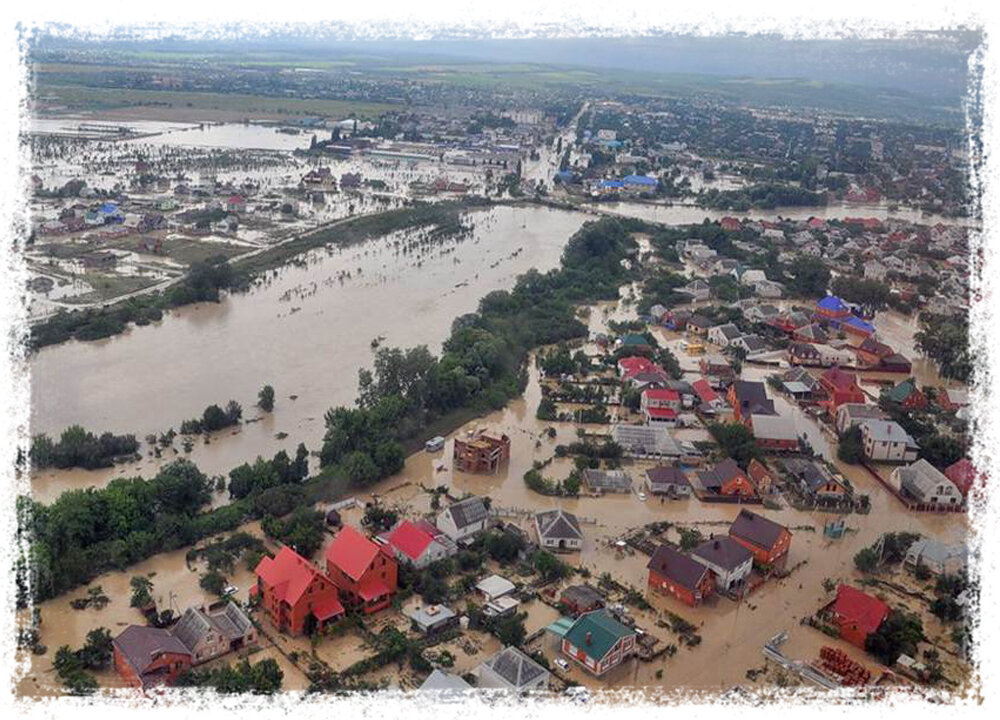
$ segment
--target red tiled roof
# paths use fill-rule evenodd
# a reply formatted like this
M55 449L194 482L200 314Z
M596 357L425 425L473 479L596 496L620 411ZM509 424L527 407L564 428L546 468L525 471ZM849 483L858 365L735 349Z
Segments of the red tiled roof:
M645 389L642 394L649 400L668 401L674 401L676 402L680 400L680 395L678 391L670 389Z
M661 373L665 374L665 372L661 367L644 357L635 356L623 358L619 362L619 367L623 370L626 377L632 377L641 373Z
M854 386L856 382L854 374L842 370L837 366L833 366L822 374L821 379L836 389L844 391L849 390Z
M858 628L867 634L875 632L889 614L889 607L883 602L849 585L839 585L832 611L844 622L856 624Z
M317 568L310 562L287 547L283 547L274 558L263 557L256 568L255 573L267 586L271 588L279 599L287 602L291 605L295 605L316 576L320 574Z
M344 614L345 611L343 606L335 596L330 596L319 601L314 606L312 611L317 620L322 621Z
M968 458L962 458L944 470L943 474L959 488L963 495L967 495L972 486L981 475Z
M645 411L650 417L666 419L676 419L677 415L676 411L674 409L670 408L647 407Z
M702 403L709 403L718 400L719 397L711 387L706 379L702 378L692 384L692 388L698 396Z
M339 568L353 580L357 581L361 578L379 552L379 546L350 526L345 526L337 535L327 549L326 554L327 563L332 564Z
M433 540L433 536L418 527L409 520L405 520L396 527L387 537L389 543L412 560L417 561Z

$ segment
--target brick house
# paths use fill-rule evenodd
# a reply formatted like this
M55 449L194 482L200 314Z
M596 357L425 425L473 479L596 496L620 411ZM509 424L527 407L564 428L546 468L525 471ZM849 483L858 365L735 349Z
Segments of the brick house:
M695 606L713 593L716 581L713 571L670 545L663 544L655 552L647 565L648 573L648 586L650 590L662 594L670 595L690 606Z
M495 474L499 469L500 465L510 457L510 437L504 434L498 436L483 432L479 432L466 439L456 438L454 442L453 459L455 470L461 472L485 474Z
M251 597L260 597L260 607L278 630L293 635L309 634L341 619L345 613L335 584L310 562L287 547L283 547L274 558L263 557L255 570L257 584L251 591Z
M338 589L341 599L347 606L361 608L366 615L388 607L397 588L397 562L388 546L377 544L350 526L345 526L337 535L325 551L327 576Z
M705 491L721 495L747 497L753 497L755 493L753 486L748 477L731 458L727 458L711 469L697 472L697 478L699 483Z
M820 386L826 394L827 398L819 403L827 409L831 418L835 417L837 410L842 404L849 403L863 404L866 400L866 396L858 384L855 374L843 370L838 366L833 366L824 372L819 379Z
M907 410L922 409L926 408L928 404L927 397L916 385L913 379L911 378L901 382L886 393L886 397L889 401L899 405Z
M190 651L181 640L166 629L132 625L121 632L113 641L113 658L116 671L131 686L143 689L159 685L172 685L180 674L192 666L192 656Z
M729 537L753 553L755 564L773 567L784 564L789 550L792 536L787 527L747 510L741 510L729 529Z
M562 638L561 649L562 653L579 664L592 675L600 676L628 659L635 651L637 633L624 625L603 609L581 615Z

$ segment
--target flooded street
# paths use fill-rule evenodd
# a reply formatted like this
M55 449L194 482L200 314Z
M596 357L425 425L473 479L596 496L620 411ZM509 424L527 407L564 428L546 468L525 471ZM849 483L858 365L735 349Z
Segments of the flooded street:
M57 434L74 422L96 431L132 432L139 438L178 427L183 420L200 415L206 405L235 399L243 405L245 418L254 418L257 392L265 383L275 385L275 411L258 422L241 425L234 437L216 437L208 447L199 440L190 458L207 473L224 473L247 460L302 443L316 450L324 432L323 415L332 406L354 404L358 370L371 364L373 338L382 337L385 345L407 347L424 344L437 353L456 316L475 310L480 298L493 290L511 287L516 276L532 268L544 271L556 266L566 241L586 219L585 215L539 208L502 208L472 214L476 229L472 237L429 246L422 255L397 252L390 237L340 251L316 250L309 255L305 266L291 265L270 273L265 283L246 294L228 296L220 304L200 304L175 310L156 325L131 328L125 335L90 343L71 342L45 348L32 357L32 433ZM99 471L41 471L31 479L37 500L49 501L67 488L104 484L113 476L154 473L156 465L174 458L168 450L161 462L150 458L136 464ZM274 438L281 431L289 436L285 444ZM350 273L341 283L339 273Z

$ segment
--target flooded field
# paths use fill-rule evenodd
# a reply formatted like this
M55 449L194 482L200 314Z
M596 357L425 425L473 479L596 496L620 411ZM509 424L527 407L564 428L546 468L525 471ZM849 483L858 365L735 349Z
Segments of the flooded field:
M516 276L533 267L543 271L556 266L565 243L587 216L538 208L499 208L471 216L476 228L471 238L429 246L421 255L399 253L391 237L342 251L314 251L303 266L288 266L269 274L265 283L244 295L231 295L218 304L201 304L178 309L154 326L134 327L122 336L90 343L73 342L41 349L32 359L32 433L57 434L74 422L95 429L134 433L139 439L151 432L162 432L200 414L206 405L236 399L253 418L257 391L266 383L274 384L277 398L274 412L239 428L236 437L216 437L210 445L197 444L190 457L207 473L222 473L259 454L268 455L301 442L316 450L323 434L323 413L332 406L354 403L358 370L371 364L373 338L402 348L426 343L435 353L449 332L453 318L475 309L480 298L492 290L511 287ZM104 483L113 476L155 472L156 460L106 471L42 471L33 478L31 487L39 500L50 500L64 489ZM274 439L279 431L290 435L286 443Z

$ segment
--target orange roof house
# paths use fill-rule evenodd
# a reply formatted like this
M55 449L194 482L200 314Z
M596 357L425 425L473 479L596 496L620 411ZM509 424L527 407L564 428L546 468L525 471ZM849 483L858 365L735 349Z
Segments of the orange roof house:
M257 583L251 594L260 598L260 607L278 630L295 635L310 634L342 618L345 613L338 595L337 587L310 562L287 547L283 547L274 558L264 557L256 567Z
M389 546L380 546L349 526L345 526L334 539L326 551L327 574L339 590L344 603L349 606L361 608L366 614L378 611L388 606L397 588L397 563Z

